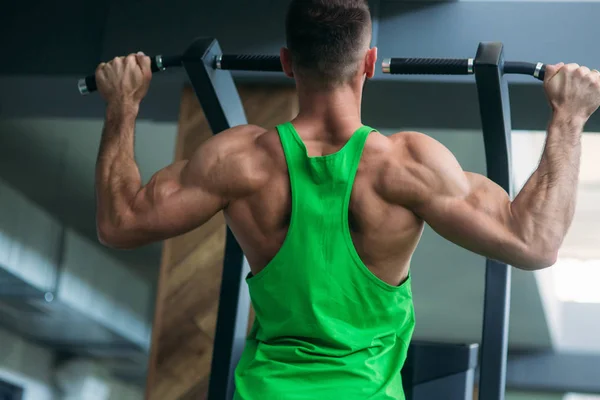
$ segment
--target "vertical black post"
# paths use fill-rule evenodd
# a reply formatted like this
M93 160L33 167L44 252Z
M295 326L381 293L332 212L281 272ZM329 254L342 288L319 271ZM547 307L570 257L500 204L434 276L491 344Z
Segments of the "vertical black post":
M483 133L488 177L507 191L512 198L510 151L511 129L508 86L503 76L503 47L501 43L480 43L475 61L475 71ZM486 268L485 293L482 337L479 399L484 400L503 400L505 391L506 370L510 301L511 267L503 263L487 259Z
M233 398L234 388L233 374L245 344L250 301L247 287L244 281L249 269L243 253L231 231L227 227L225 253L214 346L208 394L208 400L224 400ZM221 54L221 50L216 40L211 38L202 38L195 41L183 55L182 62L212 130L216 134L231 127L247 123L242 103L229 71L213 69L215 56Z

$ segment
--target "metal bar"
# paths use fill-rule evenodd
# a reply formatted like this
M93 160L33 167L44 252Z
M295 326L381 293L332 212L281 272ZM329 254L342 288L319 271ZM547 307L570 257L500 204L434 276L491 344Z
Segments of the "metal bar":
M389 58L382 61L382 73L412 75L410 74L429 75L469 75L473 73L473 59L454 59L432 58Z
M410 75L470 75L474 73L474 59L455 59L433 58L387 58L382 61L382 73L387 74ZM530 75L541 81L544 80L546 65L542 63L516 62L505 61L503 67L503 74L511 74Z
M283 72L283 70L279 55L235 55L223 54L215 57L214 66L217 69L228 70L247 71Z
M208 400L217 400L232 399L234 391L234 371L244 346L249 312L250 301L244 280L249 268L240 247L229 228L227 228L224 263L210 379L208 393ZM218 70L214 68L214 58L222 52L216 40L211 38L202 38L195 41L183 55L182 62L212 130L216 134L231 127L247 123L242 103L229 71Z
M511 133L509 99L507 82L503 77L503 47L501 43L480 43L475 62L475 71L486 158L487 176L507 191L512 198L510 151L510 137ZM510 301L511 269L507 264L487 259L486 270L481 355L480 400L503 400L505 391Z

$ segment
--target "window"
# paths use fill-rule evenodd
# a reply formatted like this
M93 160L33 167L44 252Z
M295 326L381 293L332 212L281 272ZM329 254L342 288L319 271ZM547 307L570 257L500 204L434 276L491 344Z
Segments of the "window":
M558 299L565 302L600 303L600 292L597 288L597 284L600 280L600 206L600 170L598 156L600 149L600 133L591 133L587 132L582 135L582 151L581 166L577 191L577 204L573 222L560 250L558 262L552 269L555 293ZM512 157L513 177L516 191L520 190L539 163L545 141L546 132L513 131L512 137Z
M553 268L553 276L555 292L558 299L565 302L596 303L600 303L600 292L598 289L598 282L600 282L600 260L595 259L591 260L581 260L565 258L559 258L556 264Z

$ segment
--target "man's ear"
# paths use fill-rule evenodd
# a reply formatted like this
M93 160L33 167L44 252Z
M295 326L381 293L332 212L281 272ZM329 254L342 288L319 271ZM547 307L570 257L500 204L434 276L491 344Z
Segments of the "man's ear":
M373 47L368 50L365 59L365 73L367 78L369 79L373 78L375 72L377 61L377 47Z
M280 58L283 69L285 75L291 78L293 78L294 77L292 65L292 59L291 52L288 48L284 47L283 46L280 50Z

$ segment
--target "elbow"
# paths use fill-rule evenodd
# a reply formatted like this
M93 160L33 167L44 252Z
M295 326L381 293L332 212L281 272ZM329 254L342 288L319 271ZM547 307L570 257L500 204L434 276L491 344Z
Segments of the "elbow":
M544 269L548 268L552 266L557 262L558 256L558 252L552 252L546 253L538 256L529 266L528 270L532 271Z
M554 265L558 259L558 254L564 237L555 231L540 229L527 229L526 233L521 232L517 237L515 244L516 254L516 263L512 265L525 271L533 271L545 269Z
M557 246L556 248L552 250L545 256L543 265L542 269L547 268L552 266L557 263L559 250Z
M120 248L122 241L118 234L118 230L113 227L110 223L97 221L97 236L100 243L104 246L110 248Z
M127 230L124 226L105 220L97 220L97 236L100 243L104 246L109 248L126 250L133 248L127 238Z
M543 269L548 268L552 266L557 262L558 256L558 246L553 246L540 249L532 250L526 260L524 260L518 268L529 271L534 271Z

